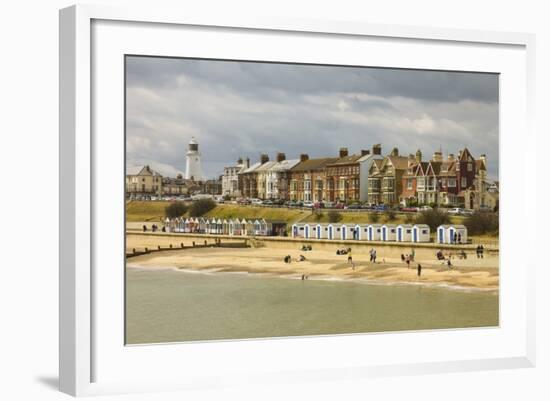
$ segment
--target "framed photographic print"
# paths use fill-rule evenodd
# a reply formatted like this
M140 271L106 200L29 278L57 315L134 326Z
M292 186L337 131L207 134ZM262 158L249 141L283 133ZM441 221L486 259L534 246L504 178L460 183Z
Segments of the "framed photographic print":
M534 184L528 168L533 156L526 151L535 139L530 129L533 84L533 37L529 35L316 21L274 20L237 21L91 6L77 6L60 11L61 143L60 381L62 391L77 395L176 389L197 389L254 382L286 383L295 380L322 380L351 374L355 377L530 366L534 363L534 291L529 237L534 223L528 188Z

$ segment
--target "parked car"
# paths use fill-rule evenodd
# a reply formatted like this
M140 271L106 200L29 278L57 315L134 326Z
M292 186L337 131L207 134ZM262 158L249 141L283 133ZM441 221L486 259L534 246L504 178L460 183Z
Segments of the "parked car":
M347 207L347 209L362 209L362 205L358 203L354 203L356 204L352 204Z
M261 203L264 205L272 205L274 204L272 200L268 199L267 200L263 200Z
M334 208L339 209L345 209L345 204L341 203L338 203L334 205Z
M377 205L374 208L375 211L384 211L389 209L387 205L381 204Z
M315 202L314 204L314 208L318 209L323 208L325 207L324 202Z
M453 215L464 215L465 210L462 208L457 207L455 208L451 208L447 210L447 213Z
M250 200L250 204L255 205L260 205L262 204L262 200L261 200L257 198L253 198L251 199Z
M400 210L403 212L415 212L419 211L419 209L418 207L414 207L408 206L410 207L402 207Z
M310 201L307 201L303 203L303 207L312 208L314 207L314 203Z
M326 201L328 202L324 202L323 205L324 208L334 208L335 204L334 202Z
M419 213L420 212L432 211L434 209L431 206L425 205L418 208Z

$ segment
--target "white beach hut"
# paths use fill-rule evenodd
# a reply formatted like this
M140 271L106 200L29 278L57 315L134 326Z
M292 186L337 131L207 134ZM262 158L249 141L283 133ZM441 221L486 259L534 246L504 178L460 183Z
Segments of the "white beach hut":
M304 238L305 232L305 224L303 223L296 223L292 225L292 237L295 238Z
M308 223L304 224L304 237L305 239L314 238L316 227L316 225L314 224L306 224Z
M206 229L206 220L204 218L200 218L199 221L199 232L201 233L205 233Z
M368 229L367 233L368 233L366 240L367 239L370 241L379 241L381 240L382 232L382 225L378 224L372 224L368 225Z
M240 222L240 231L241 229L240 235L243 236L247 236L248 234L247 225L247 221L243 218Z
M326 224L317 224L315 227L315 229L313 237L317 239L326 239L328 235L328 225Z
M327 236L326 238L330 240L337 239L340 237L338 236L337 235L337 225L333 224L329 224L327 227Z
M222 225L223 228L222 233L225 235L229 235L230 225L230 221L229 221L226 219L224 219Z
M403 224L397 226L397 236L396 240L399 242L410 242L412 239L412 230L413 226L409 224Z
M412 242L429 242L430 240L430 228L428 225L424 224L418 224L413 226L412 231Z
M443 244L445 243L449 243L449 233L448 231L450 227L450 225L439 225L436 231L436 242L439 243Z
M448 230L449 236L448 234L449 242L449 243L454 244L466 244L467 242L467 228L463 225L451 225Z
M397 226L394 224L384 224L386 225L382 225L382 229L381 236L382 241L396 241L396 236Z

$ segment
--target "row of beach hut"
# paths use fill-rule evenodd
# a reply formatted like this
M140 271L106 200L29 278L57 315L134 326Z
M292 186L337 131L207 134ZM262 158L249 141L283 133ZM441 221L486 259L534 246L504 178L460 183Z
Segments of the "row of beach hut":
M188 218L179 218L171 219L167 218L165 222L166 232L183 233L211 234L237 236L265 236L272 235L272 226L263 219L250 220L242 219L218 219L214 218L210 219L192 217Z
M430 229L428 225L422 224L414 224L416 225L404 224L399 225L391 224L331 224L309 223L297 223L292 226L292 238L317 239L341 240L391 241L402 242L430 242ZM461 225L444 225L437 228L437 243L466 243L467 239L467 231L465 227Z

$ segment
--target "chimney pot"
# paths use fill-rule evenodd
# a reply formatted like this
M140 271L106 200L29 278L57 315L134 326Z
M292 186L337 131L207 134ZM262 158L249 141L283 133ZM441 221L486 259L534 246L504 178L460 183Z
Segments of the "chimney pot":
M366 150L365 149L361 150L361 155L364 156L368 155L370 154L370 150Z
M286 157L285 153L277 153L277 154L276 158L277 162L281 162L285 160L286 158Z
M343 147L341 148L340 148L339 152L339 156L340 158L347 157L348 155L348 151L347 147Z
M399 156L399 151L397 147L394 147L391 152L391 156Z
M309 158L308 154L301 154L300 157L300 161L303 162L309 159Z
M261 154L260 159L261 164L264 164L268 162L269 160L269 156L266 154Z
M381 155L382 153L382 149L381 144L374 144L373 147L372 151L373 155Z

